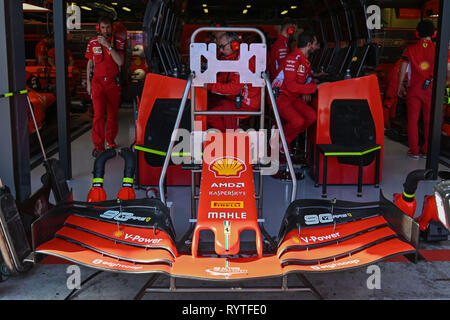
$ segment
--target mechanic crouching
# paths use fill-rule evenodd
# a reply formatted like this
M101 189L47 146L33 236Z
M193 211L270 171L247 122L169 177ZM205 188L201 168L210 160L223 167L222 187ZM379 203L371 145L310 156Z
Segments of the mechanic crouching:
M209 111L259 111L261 100L261 88L254 87L250 84L241 84L239 73L233 72L222 72L217 74L217 79L216 83L207 84L207 90L213 95L209 95L208 102L208 107ZM233 32L225 32L217 41L217 47L219 51L219 60L239 60L239 56L240 40L237 34ZM208 116L208 125L223 132L227 130L236 130L238 127L237 120L238 116ZM251 59L249 65L250 71L255 72L255 60Z

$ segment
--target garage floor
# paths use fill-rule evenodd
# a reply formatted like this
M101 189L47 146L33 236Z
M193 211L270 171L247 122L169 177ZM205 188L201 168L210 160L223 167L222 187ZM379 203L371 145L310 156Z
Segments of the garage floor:
M307 279L323 299L403 299L450 299L450 241L434 243L421 242L420 247L425 258L416 264L398 259L379 263L374 267L370 266L352 270L317 274L305 274ZM68 288L73 271L70 264L40 264L35 266L27 273L11 277L0 284L0 300L63 300L73 291ZM82 281L95 274L95 276L82 286L71 298L82 300L132 300L152 276L104 272L97 274L97 270L80 267ZM413 170L425 168L425 160L412 160L406 156L407 148L386 138L383 162L383 177L381 188L388 199L392 199L393 194L402 192L402 186L408 173ZM320 298L310 292L256 292L251 294L235 291L227 293L147 293L141 298L145 300L275 300L309 300ZM69 184L74 194L74 200L85 201L91 185L92 171L94 160L91 156L92 147L90 132L87 132L72 143L72 155L73 177ZM285 210L289 204L291 185L268 176L264 181L264 207L265 227L271 235L277 234ZM177 235L179 238L187 231L190 214L190 187L168 187L168 199L174 203L174 222ZM328 197L352 201L365 202L378 200L380 190L370 186L363 186L363 198L356 198L356 186L328 186ZM115 197L120 188L123 171L123 160L118 156L107 163L104 185L109 199ZM122 147L129 146L135 137L133 109L121 109L119 136L116 142ZM299 182L296 198L320 198L321 188L314 188L313 180L308 176ZM424 181L419 183L416 194L418 203L416 215L420 214L424 195L432 193L432 188L436 181ZM44 171L40 165L32 171L32 192L40 187L40 177ZM241 286L281 286L281 279L269 279L264 281L245 283ZM211 283L205 281L177 280L177 286L211 287ZM305 285L294 275L289 275L288 280L289 287L294 288ZM170 284L167 276L161 276L154 282L153 287L166 287ZM379 282L374 282L373 271L380 275ZM144 197L146 192L137 189L137 197ZM214 281L213 286L221 285Z

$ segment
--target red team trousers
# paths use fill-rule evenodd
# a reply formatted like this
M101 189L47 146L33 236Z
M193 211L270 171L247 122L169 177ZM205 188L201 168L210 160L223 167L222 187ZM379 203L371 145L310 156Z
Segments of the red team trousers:
M316 121L317 117L315 110L300 97L287 96L282 94L277 98L277 104L279 113L284 123L283 128L287 144L289 145L297 136L297 135L305 130Z
M419 154L420 150L419 143L419 139L418 124L421 112L422 112L424 129L424 143L422 147L424 153L428 152L427 151L429 132L430 119L431 107L431 89L425 90L419 88L414 89L416 90L409 90L406 97L407 107L408 133L408 143L410 148L410 152L415 155Z
M94 145L97 150L102 151L105 149L104 144L105 140L110 146L114 141L118 133L118 111L121 101L121 88L116 84L115 79L111 79L99 78L94 77L92 80L92 96L94 116L93 117L92 139ZM105 117L107 114L106 125L106 134L105 131Z
M406 99L407 104L408 132L408 141L410 152L414 155L418 155L420 151L419 140L418 123L421 111L423 115L424 135L424 143L422 147L424 153L427 153L431 106L432 84L429 85L427 89L424 89L424 81L433 79L435 50L435 44L430 40L425 40L421 39L416 43L407 47L403 53L402 60L408 62L410 67L409 73L410 79Z

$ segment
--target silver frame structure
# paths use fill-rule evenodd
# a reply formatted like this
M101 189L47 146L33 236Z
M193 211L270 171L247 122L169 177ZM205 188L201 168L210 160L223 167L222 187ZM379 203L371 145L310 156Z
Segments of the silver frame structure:
M172 277L169 278L169 287L152 287L155 282L160 278L161 274L153 274L142 289L135 295L134 300L141 300L146 294L151 293L196 293L200 292L217 293L227 293L231 292L242 293L286 293L305 292L309 292L319 300L324 300L324 297L320 293L305 276L304 274L299 273L295 273L295 276L306 286L289 286L288 275L283 275L281 278L281 282L280 286L262 287L242 287L236 284L240 282L235 281L233 286L222 287L216 285L208 287L187 287L185 286L181 287L176 285L176 278Z
M190 92L191 94L191 128L194 128L194 124L195 116L209 116L216 115L229 116L234 115L238 116L249 115L260 115L260 128L264 130L265 93L264 89L267 88L277 126L280 132L280 136L284 150L288 150L288 146L285 137L284 132L270 81L265 71L259 76L263 79L265 86L261 87L261 107L259 111L250 112L234 111L197 111L195 108L195 88L192 84L196 76L195 72L191 72L188 78L182 98L180 106L163 166L160 177L159 182L160 197L162 202L166 205L166 197L164 187L164 183L177 134L186 105L188 98ZM253 32L258 34L261 38L262 43L266 45L266 39L264 34L259 30L255 28L221 27L203 27L195 30L191 37L191 44L195 42L196 36L201 32L225 31L226 32ZM286 152L286 158L292 181L292 185L291 202L295 200L297 191L297 182L292 161L288 152ZM262 210L262 174L260 170L259 189L260 193L257 197L259 204L257 209ZM193 192L191 201L195 204L196 199L195 192L195 185L192 185ZM193 178L191 183L195 183L195 178ZM195 205L192 205L192 210L195 210ZM216 70L219 72L223 70Z

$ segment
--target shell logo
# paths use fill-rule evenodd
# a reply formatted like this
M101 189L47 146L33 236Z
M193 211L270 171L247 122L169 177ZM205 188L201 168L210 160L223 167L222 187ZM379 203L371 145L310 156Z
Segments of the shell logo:
M240 159L234 158L230 158L224 157L226 158L220 158L215 160L210 164L209 169L212 173L213 172L216 178L223 177L240 177L242 173L246 171L246 165Z
M429 69L430 65L428 62L425 61L420 64L420 68L421 70L425 70Z
M299 243L301 242L300 239L294 236L292 239L294 242Z
M123 236L123 232L121 231L118 231L114 232L114 234L115 237L119 237Z

